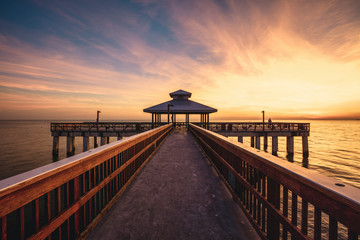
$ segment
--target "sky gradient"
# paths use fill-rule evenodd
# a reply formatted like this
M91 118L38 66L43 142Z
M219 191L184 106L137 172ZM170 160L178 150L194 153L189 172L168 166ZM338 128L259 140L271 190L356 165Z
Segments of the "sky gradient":
M341 118L360 119L360 0L294 0L254 1L230 0L226 1L216 0L176 0L96 1L91 0L69 1L31 1L1 0L0 5L0 119L52 119L65 120L96 119L96 110L102 110L101 119L118 120L152 119L150 115L142 112L143 109L170 99L168 93L181 89L192 92L191 99L218 109L218 113L212 114L210 119L260 119L262 109L272 119Z

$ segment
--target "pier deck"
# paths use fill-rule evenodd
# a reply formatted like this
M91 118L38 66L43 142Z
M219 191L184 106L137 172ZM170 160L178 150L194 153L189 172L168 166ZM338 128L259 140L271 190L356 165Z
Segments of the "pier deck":
M183 131L175 131L166 140L140 174L119 199L109 212L89 235L88 239L260 239L237 204L233 200L230 194L221 180L203 155L190 133Z

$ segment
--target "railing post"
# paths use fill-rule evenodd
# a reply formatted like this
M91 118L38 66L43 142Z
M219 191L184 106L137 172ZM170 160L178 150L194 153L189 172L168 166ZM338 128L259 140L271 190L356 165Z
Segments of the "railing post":
M267 177L267 197L268 201L278 209L280 208L280 184L271 179L271 178ZM272 240L276 240L279 239L280 233L280 225L278 221L276 219L270 212L271 211L267 211L267 235L268 239Z

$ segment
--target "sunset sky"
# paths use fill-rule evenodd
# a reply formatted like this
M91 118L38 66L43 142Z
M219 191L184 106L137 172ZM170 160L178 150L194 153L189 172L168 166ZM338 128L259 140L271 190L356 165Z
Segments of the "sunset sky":
M170 100L169 93L181 89L192 92L191 99L218 109L218 113L212 114L210 119L261 119L261 110L274 119L333 118L345 118L360 119L360 0L334 0L279 0L275 1L263 0L246 1L238 0L173 0L95 1L91 0L75 1L43 1L39 0L29 1L1 0L0 5L0 119L7 119L96 120L96 110L102 110L101 117L108 120L132 120L151 119L149 114L143 113L143 109L162 102Z

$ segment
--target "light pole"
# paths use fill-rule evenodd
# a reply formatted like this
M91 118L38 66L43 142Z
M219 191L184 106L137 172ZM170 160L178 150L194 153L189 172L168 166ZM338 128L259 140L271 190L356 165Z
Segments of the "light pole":
M265 120L265 111L264 110L262 111L263 117L263 130L264 132L264 128L265 124L264 126Z
M168 125L170 122L170 107L171 107L175 106L172 104L168 104L167 112L168 116Z
M102 112L98 110L97 112L97 116L96 123L99 123L99 114Z

